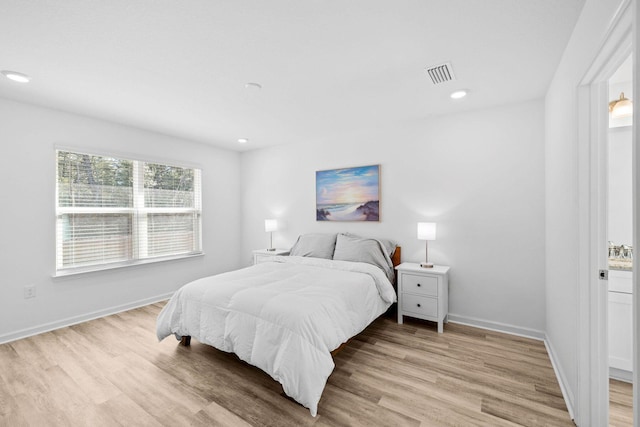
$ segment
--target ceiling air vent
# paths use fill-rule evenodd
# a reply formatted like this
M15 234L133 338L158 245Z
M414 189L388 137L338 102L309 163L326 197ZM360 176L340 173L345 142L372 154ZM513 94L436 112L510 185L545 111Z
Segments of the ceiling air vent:
M455 80L455 77L453 73L452 67L450 63L446 63L428 68L426 70L429 76L434 84L438 84L446 82Z

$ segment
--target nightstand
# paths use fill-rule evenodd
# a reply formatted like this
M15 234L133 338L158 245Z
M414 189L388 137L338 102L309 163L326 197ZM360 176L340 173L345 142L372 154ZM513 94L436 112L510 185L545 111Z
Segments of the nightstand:
M259 249L253 251L253 265L263 262L269 261L270 258L274 256L287 255L289 254L289 249L276 249L272 251L265 249Z
M448 275L449 267L436 265L432 268L424 268L414 263L402 263L396 267L398 274L398 323L403 324L403 316L408 316L436 322L438 326L438 333L443 333L443 323L447 322L448 310Z

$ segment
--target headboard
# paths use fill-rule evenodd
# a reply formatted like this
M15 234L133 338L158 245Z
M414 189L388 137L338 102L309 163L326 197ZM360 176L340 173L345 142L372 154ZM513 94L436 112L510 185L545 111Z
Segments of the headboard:
M393 255L391 258L394 268L398 266L401 262L401 247L399 246L397 246Z
M391 258L393 264L394 270L394 279L393 283L392 283L395 289L397 289L397 279L398 273L395 269L400 263L401 265L401 247L397 245L394 253Z

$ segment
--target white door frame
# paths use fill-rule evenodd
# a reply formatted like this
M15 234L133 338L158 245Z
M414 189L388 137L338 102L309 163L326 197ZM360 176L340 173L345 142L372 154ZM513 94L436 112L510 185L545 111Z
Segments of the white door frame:
M632 52L633 47L634 1L626 0L621 5L611 23L603 44L577 90L578 112L578 206L579 210L578 237L578 335L577 398L575 411L576 423L580 427L608 425L609 393L609 373L607 331L607 281L598 279L598 270L607 270L607 168L608 99L607 80Z
M633 336L637 338L634 343L633 386L634 426L639 427L640 421L640 345L638 337L640 336L640 267L636 256L633 269ZM640 191L640 143L638 139L638 131L640 124L640 114L637 107L633 118L632 139L632 152L633 164L632 168L633 180L632 188L633 198L633 244L637 256L640 245L640 199L639 195ZM635 100L640 100L640 81L638 77L640 49L640 31L637 27L640 23L640 8L634 0L632 7L634 7L634 32L633 39L635 44L634 49L633 68L634 72L633 83L633 94ZM635 105L640 105L637 101Z

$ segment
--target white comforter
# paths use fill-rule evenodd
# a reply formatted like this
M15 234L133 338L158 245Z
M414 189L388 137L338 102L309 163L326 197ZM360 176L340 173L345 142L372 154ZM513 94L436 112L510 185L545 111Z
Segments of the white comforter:
M314 417L317 412L317 406L326 382L334 367L330 352L361 331L388 308L396 299L394 289L385 275L379 268L369 264L300 257L274 257L274 262L263 263L243 269L197 280L186 285L177 291L160 313L157 322L157 334L159 341L174 333L176 337L189 336L226 352L234 352L241 359L262 369L282 384L285 393L309 409Z

